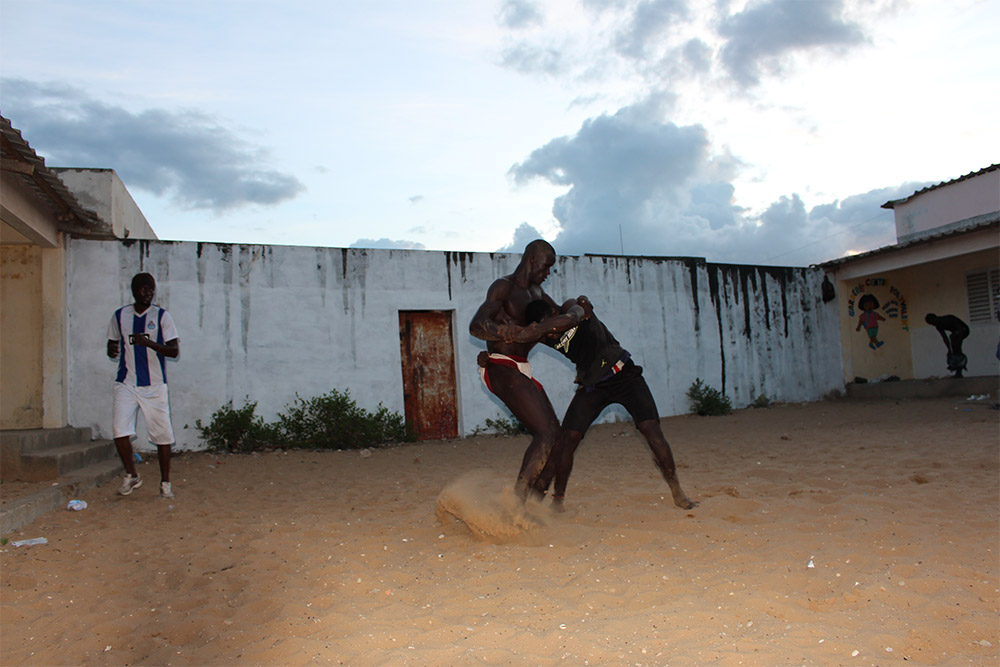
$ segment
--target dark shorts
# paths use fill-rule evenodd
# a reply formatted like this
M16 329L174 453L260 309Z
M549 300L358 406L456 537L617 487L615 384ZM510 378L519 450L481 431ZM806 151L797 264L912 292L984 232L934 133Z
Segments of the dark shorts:
M653 396L642 376L642 368L629 361L623 370L607 380L597 383L590 392L583 388L577 390L568 408L563 421L563 428L584 434L605 408L613 404L620 404L628 411L635 424L651 419L660 419Z

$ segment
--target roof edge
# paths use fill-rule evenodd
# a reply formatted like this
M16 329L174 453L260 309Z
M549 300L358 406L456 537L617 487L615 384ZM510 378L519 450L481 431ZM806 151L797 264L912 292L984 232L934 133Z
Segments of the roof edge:
M974 172L969 173L954 179L929 186L916 191L910 195L900 199L890 200L882 204L880 208L892 209L896 206L907 202L911 199L917 196L942 187L966 180L1000 169L1000 163L995 163L987 167Z

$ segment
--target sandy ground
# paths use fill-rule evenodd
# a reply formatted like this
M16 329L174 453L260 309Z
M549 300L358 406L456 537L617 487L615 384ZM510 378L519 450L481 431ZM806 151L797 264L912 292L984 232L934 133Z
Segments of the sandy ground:
M273 452L252 456L183 455L174 460L175 501L157 499L155 462L140 466L147 483L128 498L113 497L115 484L89 491L83 512L55 511L8 538L48 537L49 545L0 549L0 661L4 665L788 665L999 664L1000 441L997 409L958 399L904 401L832 402L741 411L728 417L676 417L663 420L687 494L701 504L693 510L677 510L631 423L596 426L580 448L564 514L552 514L547 505L530 505L525 529L493 540L476 539L460 521L436 514L436 500L445 488L483 511L501 512L527 439L488 436L360 452ZM500 526L517 518L498 514Z

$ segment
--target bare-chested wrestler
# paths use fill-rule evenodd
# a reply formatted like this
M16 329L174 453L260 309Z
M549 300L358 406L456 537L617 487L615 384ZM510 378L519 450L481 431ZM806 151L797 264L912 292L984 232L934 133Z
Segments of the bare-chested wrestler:
M470 323L470 334L487 342L489 357L486 365L481 371L484 383L526 427L532 436L532 440L524 455L515 486L516 495L524 502L535 484L551 452L561 446L563 435L558 418L541 384L532 377L527 355L536 342L549 333L560 332L577 324L584 316L583 309L575 304L566 312L530 325L526 320L526 308L530 302L541 299L558 310L554 301L541 287L555 262L556 254L549 242L539 239L528 244L520 262L512 274L498 279L489 288L485 299Z
M634 363L629 352L623 348L604 324L593 313L593 305L582 295L576 300L585 312L585 320L559 335L546 334L542 342L564 355L576 365L578 388L563 418L564 440L561 449L554 453L536 482L534 490L543 494L554 478L553 508L561 512L569 476L572 470L575 452L588 429L606 407L616 403L625 407L650 448L654 461L671 491L675 506L689 510L697 504L686 497L679 483L671 449L662 432L654 398L642 374L642 368ZM528 322L545 320L553 315L552 305L538 299L525 308Z

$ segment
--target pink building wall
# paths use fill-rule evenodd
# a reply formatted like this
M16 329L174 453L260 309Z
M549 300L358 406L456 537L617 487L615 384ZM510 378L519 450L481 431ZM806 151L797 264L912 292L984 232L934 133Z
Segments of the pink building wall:
M904 242L923 235L932 230L945 229L957 223L976 223L978 217L1000 210L1000 169L994 169L964 180L949 183L947 187L939 187L929 191L915 194L894 206L896 233L899 242Z

